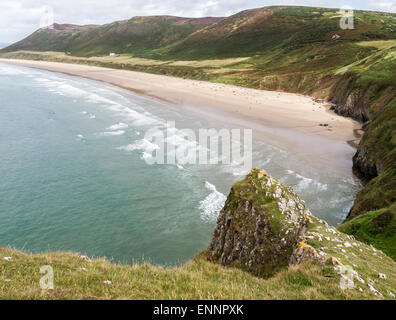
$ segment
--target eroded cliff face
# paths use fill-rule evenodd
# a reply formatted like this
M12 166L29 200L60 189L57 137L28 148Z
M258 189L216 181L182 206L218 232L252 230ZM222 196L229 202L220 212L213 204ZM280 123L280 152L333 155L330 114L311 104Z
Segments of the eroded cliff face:
M368 149L364 144L360 143L358 147L357 151L353 158L353 168L357 170L358 170L359 174L363 176L365 179L369 180L373 179L377 177L379 171L378 164L370 158L368 153Z
M390 82L374 83L362 87L362 81L368 81L347 73L338 78L333 85L328 98L335 104L333 108L334 112L344 116L352 118L362 123L364 134L357 148L356 153L353 158L353 167L357 175L362 178L365 184L363 189L358 193L350 212L349 219L368 212L388 207L394 203L395 199L394 195L395 185L392 181L395 175L395 142L394 138L395 130L395 113L396 109L395 88Z
M371 118L370 107L370 99L373 93L369 90L364 90L357 88L355 83L356 81L355 77L351 75L346 74L342 76L336 77L336 82L332 86L329 95L329 99L334 105L334 112L345 117L349 117L362 123L368 122Z

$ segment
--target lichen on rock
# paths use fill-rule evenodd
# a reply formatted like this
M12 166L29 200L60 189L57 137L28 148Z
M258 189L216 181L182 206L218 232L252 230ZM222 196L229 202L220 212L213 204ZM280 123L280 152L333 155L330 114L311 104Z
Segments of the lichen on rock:
M269 176L266 172L259 169L253 169L244 180L236 183L233 187L228 197L224 208L220 213L212 241L209 249L210 253L210 259L226 266L235 266L261 276L269 276L281 268L289 265L293 260L298 261L292 258L300 244L307 229L308 224L312 216L302 200L296 195L292 188L287 187L277 180Z

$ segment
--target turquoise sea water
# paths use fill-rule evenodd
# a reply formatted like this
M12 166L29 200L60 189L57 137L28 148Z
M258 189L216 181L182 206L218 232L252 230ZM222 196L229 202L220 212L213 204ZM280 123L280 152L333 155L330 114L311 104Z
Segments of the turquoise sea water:
M154 127L163 128L165 121L175 121L177 129L190 128L243 128L249 126L247 119L235 119L228 115L202 109L198 111L190 106L177 107L151 98L140 96L107 84L50 72L0 64L0 246L8 246L32 252L70 250L93 256L104 256L117 262L128 263L147 261L155 264L170 265L185 262L209 244L219 211L233 182L242 178L243 173L237 165L149 165L143 160L150 148L143 139L145 131ZM253 133L253 165L264 168L271 174L294 188L306 202L314 214L335 225L343 220L351 207L358 184L351 171L351 160L354 150L345 143L324 141L319 138L306 145L304 136L292 135L293 147L287 147L273 136L290 137L288 132L268 129L256 124Z

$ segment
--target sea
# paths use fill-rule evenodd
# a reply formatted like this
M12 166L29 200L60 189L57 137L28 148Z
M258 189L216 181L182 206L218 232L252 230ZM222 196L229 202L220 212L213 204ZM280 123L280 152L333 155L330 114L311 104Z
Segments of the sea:
M211 109L175 105L152 97L140 95L105 83L31 68L0 64L0 246L14 248L34 253L52 251L71 251L94 257L104 257L117 263L128 264L146 262L167 267L183 264L209 245L219 213L233 184L247 173L239 162L199 164L183 163L148 163L147 159L158 146L145 138L148 131L154 129L165 132L169 122L174 123L173 141L179 147L200 148L199 142L193 143L183 135L183 130L213 129L217 130L252 129L252 166L263 168L274 177L291 186L307 204L313 214L333 225L341 223L348 214L361 183L353 176L351 159L355 151L348 143L318 137L314 139L295 132L266 127L254 121Z

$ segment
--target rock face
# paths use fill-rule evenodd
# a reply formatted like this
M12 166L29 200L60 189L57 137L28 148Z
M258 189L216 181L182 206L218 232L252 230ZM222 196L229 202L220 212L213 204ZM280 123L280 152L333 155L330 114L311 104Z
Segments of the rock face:
M353 167L359 171L363 177L364 177L369 180L370 180L377 177L378 175L378 171L377 164L373 161L370 160L368 156L368 149L364 145L360 144L356 153L354 157L353 158Z
M209 249L210 253L210 260L221 263L222 265L238 267L261 276L267 276L292 263L299 263L310 255L302 240L306 231L311 215L308 209L291 188L286 186L259 169L253 169L244 180L236 183L233 187L228 197L224 208L220 213L212 241Z
M367 99L364 95L361 90L354 90L348 94L344 103L338 102L336 98L332 99L336 101L336 106L334 110L337 114L347 117L350 117L358 121L363 123L369 121L370 119L369 103L367 103Z

